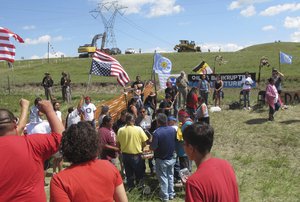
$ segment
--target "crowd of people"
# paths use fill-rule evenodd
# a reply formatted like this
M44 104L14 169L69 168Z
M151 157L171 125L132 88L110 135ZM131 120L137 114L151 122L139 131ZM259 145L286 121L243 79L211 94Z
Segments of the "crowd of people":
M60 103L55 100L51 102L40 98L34 99L34 104L30 107L29 101L24 99L20 100L21 113L18 119L13 113L6 109L0 109L0 157L3 161L0 171L0 201L47 201L44 189L45 183L45 172L48 168L50 158L52 158L53 174L50 184L50 201L128 201L126 192L136 189L141 190L147 185L146 172L155 175L159 184L159 198L163 201L173 200L176 195L174 185L185 186L185 201L239 201L239 195L237 182L234 171L230 163L225 160L213 157L211 151L214 140L214 131L209 119L208 104L209 85L203 74L198 87L188 88L186 74L182 72L176 83L167 82L164 99L158 104L157 93L151 92L144 98L144 84L138 75L136 81L132 84L133 98L129 100L127 109L120 112L117 120L113 120L108 106L102 106L100 116L95 118L96 107L89 96L83 97L78 106L69 108L65 121L60 110ZM269 79L266 91L266 99L270 107L269 112L269 120L274 120L274 114L280 107L279 89L275 85L282 74L274 70L274 77ZM223 97L223 83L220 76L217 76L214 92L215 105L220 105ZM251 84L251 77L246 76L243 82L243 94L245 102L245 107L249 106L249 94L250 88L246 86ZM51 90L49 86L51 77L47 74L43 80L46 95L51 99ZM63 161L71 163L69 167L63 168ZM29 111L29 123L26 121ZM196 171L192 168L194 163Z

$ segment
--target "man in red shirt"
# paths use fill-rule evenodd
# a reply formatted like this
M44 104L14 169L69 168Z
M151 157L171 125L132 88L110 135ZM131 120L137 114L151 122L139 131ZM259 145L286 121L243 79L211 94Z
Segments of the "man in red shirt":
M239 196L238 187L234 171L230 163L225 160L212 157L210 152L213 144L214 131L212 127L205 123L201 124L199 123L195 123L187 127L183 132L183 137L185 142L184 147L185 151L190 160L194 160L198 168L195 173L190 176L186 176L186 196L185 201L190 202L199 202L203 201L218 202L239 202Z
M0 201L13 201L28 202L37 201L46 202L46 197L44 189L44 161L57 152L61 139L61 135L64 129L62 122L58 119L50 101L40 101L38 105L40 111L46 115L53 133L48 135L40 134L35 134L28 136L19 136L17 130L19 127L13 114L8 109L0 109L0 157L1 161L0 172L0 188L1 192L0 197ZM22 108L22 114L24 111Z

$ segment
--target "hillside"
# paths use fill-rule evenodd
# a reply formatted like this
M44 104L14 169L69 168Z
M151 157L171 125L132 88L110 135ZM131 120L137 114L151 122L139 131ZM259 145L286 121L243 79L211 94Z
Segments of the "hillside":
M190 74L192 68L204 60L213 68L215 67L217 73L234 72L238 73L246 71L257 72L260 59L263 56L268 57L271 67L267 68L262 68L262 78L268 78L272 67L278 68L279 68L279 60L278 56L279 50L293 56L293 64L289 65L283 64L281 66L281 71L285 74L288 79L297 79L297 75L300 75L300 43L291 43L281 42L279 43L272 43L256 45L252 46L236 52L184 53L163 53L162 55L168 58L172 61L173 65L172 73L178 73L183 70ZM26 83L37 84L40 82L45 72L51 73L54 80L58 83L62 72L65 71L70 73L73 83L78 83L82 84L87 82L91 62L91 58L80 59L78 58L61 58L57 59L51 59L49 64L46 59L40 60L34 60L16 61L14 65L14 70L12 71L7 67L6 62L0 62L0 72L1 76L0 81L0 87L6 85L8 74L12 83L22 85ZM142 75L142 79L150 79L152 71L153 61L153 54L146 54L122 55L116 55L117 60L121 63L133 81L136 75ZM92 76L92 82L111 82L116 83L117 80L107 77ZM215 62L215 57L221 55L226 63L221 65Z

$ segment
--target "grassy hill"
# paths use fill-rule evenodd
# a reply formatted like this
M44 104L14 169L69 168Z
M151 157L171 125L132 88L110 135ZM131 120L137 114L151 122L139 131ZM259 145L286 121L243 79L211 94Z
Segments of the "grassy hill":
M172 61L173 65L172 73L178 73L183 70L190 74L192 68L198 64L203 60L207 62L212 68L216 67L216 73L241 72L247 71L254 72L258 72L259 61L262 56L266 56L269 60L271 66L270 68L262 68L262 77L267 79L270 75L271 67L274 67L279 68L279 50L293 56L293 64L289 65L285 64L281 64L281 71L285 74L288 79L295 79L300 73L300 43L294 43L280 42L275 43L256 45L234 52L186 53L163 53L162 55L168 58ZM7 81L7 76L10 75L11 81L16 84L22 85L25 83L39 83L43 76L44 72L50 72L53 78L58 84L62 71L70 72L73 83L83 83L87 82L91 62L91 58L82 59L76 58L61 58L59 59L50 59L50 64L46 59L40 60L35 60L15 61L15 66L13 71L9 70L5 62L0 62L0 72L1 76L0 81L0 86L4 86ZM142 75L142 79L149 79L152 73L153 59L153 54L136 54L132 55L117 55L116 58L122 65L133 81L136 75ZM93 76L93 82L116 82L115 79L104 77ZM220 65L215 62L215 56L221 55L226 62L226 64Z
M215 130L215 142L212 153L217 157L224 158L231 162L235 169L238 181L241 201L299 201L300 195L300 161L299 157L300 151L299 122L300 105L292 105L286 110L281 110L276 114L274 122L267 122L268 111L267 107L249 111L237 110L228 110L228 104L239 99L239 89L225 89L225 98L223 102L222 111L218 113L210 113L211 123ZM18 100L23 97L32 101L37 96L45 96L40 84L45 72L51 73L56 85L54 89L56 98L61 99L61 93L59 84L62 70L70 73L73 85L73 105L77 104L80 97L86 89L91 61L90 57L86 59L72 58L65 58L61 59L51 59L49 64L46 60L36 60L16 61L14 69L8 69L6 62L0 62L0 107L7 108L19 114ZM204 60L213 68L215 67L217 73L223 73L258 72L259 61L262 56L268 57L271 67L262 67L262 79L264 80L270 77L272 67L279 68L279 60L278 55L280 50L293 56L293 65L281 64L281 71L285 76L283 89L300 90L299 84L300 78L300 43L294 43L278 42L251 46L236 52L186 53L163 53L162 55L170 59L173 64L172 73L178 73L182 70L190 74L192 68ZM136 75L141 75L143 80L147 80L151 77L153 61L153 54L137 54L133 55L119 55L115 57L121 63L133 81ZM121 93L122 89L118 86L115 77L106 77L92 76L92 85L88 90L95 104L103 100L107 100ZM158 188L157 181L152 178L151 190L153 191L150 196L144 196L137 192L129 193L129 201L157 201ZM263 81L259 87L251 92L251 106L256 104L258 90L266 87ZM214 63L216 55L221 55L227 63L220 65ZM175 201L183 201L184 197L182 189ZM61 110L65 116L68 105L62 104ZM212 103L211 95L208 102Z

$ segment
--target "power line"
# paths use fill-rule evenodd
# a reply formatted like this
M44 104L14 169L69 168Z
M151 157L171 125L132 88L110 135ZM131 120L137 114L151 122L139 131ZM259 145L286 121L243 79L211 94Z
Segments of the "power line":
M91 11L90 10L91 15L96 19L100 14L100 16L104 25L105 30L106 34L106 38L105 43L109 45L111 45L112 48L116 48L117 46L114 31L114 26L117 13L118 14L122 15L121 16L125 13L120 11L124 10L123 9L127 8L127 7L119 5L118 2L119 1L114 1L110 2L104 2L98 3L98 4L97 8ZM94 14L95 12L95 16Z

